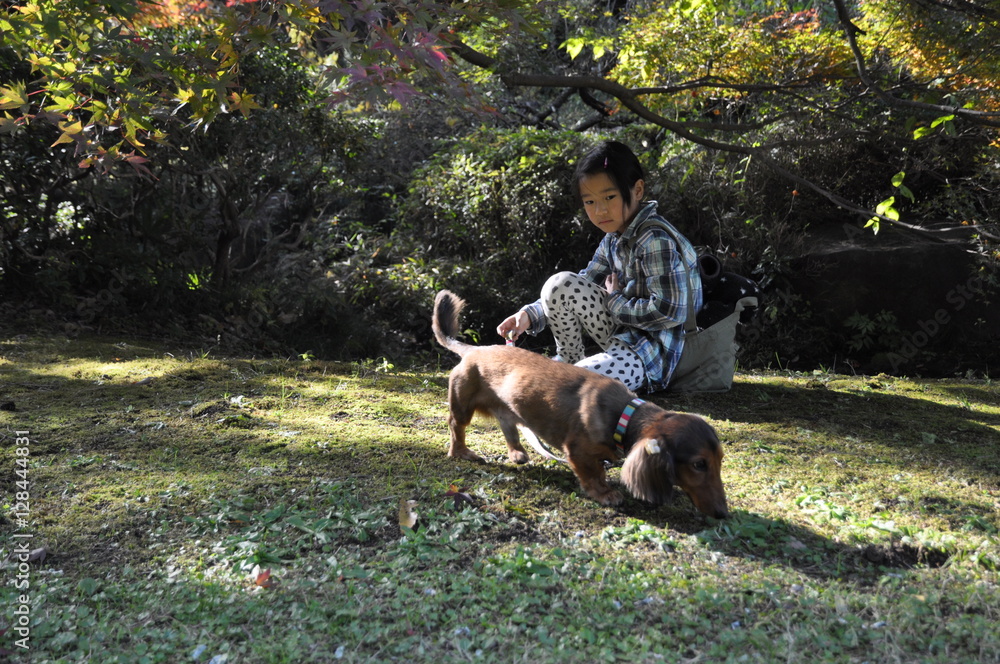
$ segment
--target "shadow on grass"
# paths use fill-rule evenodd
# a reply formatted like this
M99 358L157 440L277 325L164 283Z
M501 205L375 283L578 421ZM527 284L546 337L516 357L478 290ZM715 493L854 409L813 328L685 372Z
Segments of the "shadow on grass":
M211 360L195 368L183 363L143 384L131 378L68 378L17 367L4 372L18 410L0 413L0 426L11 429L31 428L38 438L32 454L52 456L51 467L38 471L54 483L38 489L41 516L47 500L58 520L71 512L77 515L60 525L54 561L69 557L81 567L144 559L138 552L148 544L158 508L180 514L199 509L199 502L137 504L135 495L182 482L201 488L202 493L248 493L262 506L290 500L291 492L320 477L356 479L375 502L431 495L461 477L481 486L498 481L497 501L510 501L515 517L521 495L534 502L528 522L542 511L563 507L567 496L581 495L577 479L567 467L540 463L515 468L495 453L485 467L446 459L444 417L431 423L424 412L391 404L373 409L333 398L322 407L326 417L346 425L334 435L304 421L306 413L281 409L275 386L264 380L274 375L307 382L344 366L317 362L305 367L274 360ZM738 382L726 395L653 395L653 400L666 407L702 413L714 419L747 424L779 424L826 432L839 445L850 446L853 437L900 450L916 449L933 464L963 467L997 481L1000 415L879 390L849 391ZM884 569L941 564L948 558L943 552L914 549L900 544L860 547L839 543L788 521L736 510L729 520L709 523L680 491L671 505L655 507L629 499L620 511L603 510L581 496L567 519L586 528L610 526L629 516L697 539L717 554L787 566L816 577L876 578ZM94 543L106 538L109 531L131 533L124 550L93 549ZM233 391L270 405L253 409L240 408L220 393ZM386 380L365 389L402 395L416 387ZM943 497L938 503L928 498L928 509L962 511L966 506ZM444 378L434 377L425 383L441 393L433 401L445 400ZM161 357L162 353L145 349L131 359ZM538 534L528 529L517 536L531 542ZM44 416L58 408L56 422L46 423ZM283 437L275 435L293 427L303 432ZM926 433L942 443L922 444ZM203 385L210 398L193 397ZM79 500L66 508L64 496ZM969 399L980 396L959 388Z
M864 583L873 583L888 571L909 569L917 566L938 567L946 564L950 556L948 552L914 545L895 540L885 543L854 546L828 538L809 528L791 522L735 509L726 520L703 519L691 511L693 507L685 497L677 500L674 504L651 513L644 509L629 510L632 515L650 524L692 536L708 549L726 557L739 558L792 568L808 576L819 579L848 579Z
M610 528L630 517L662 530L693 537L709 550L727 557L759 561L791 568L814 578L852 579L864 583L876 582L886 571L912 568L918 566L938 567L946 563L950 554L944 551L909 544L894 540L880 544L853 545L831 539L806 526L737 509L726 520L717 520L701 515L683 491L677 490L671 503L657 507L629 496L621 507L613 511L593 505L594 521L604 521ZM583 493L574 474L565 466L553 462L522 467L519 474L523 480L569 494L574 493L584 502L589 500Z
M651 398L663 407L700 413L715 420L758 425L781 425L819 432L849 444L851 440L875 443L889 449L913 454L945 469L958 469L1000 485L1000 414L977 409L972 402L993 403L997 398L974 386L951 386L939 383L937 389L969 400L969 406L944 404L933 401L933 393L926 398L894 393L874 379L858 379L869 381L849 390L830 390L818 383L813 387L787 386L739 382L726 394L655 394ZM851 454L850 445L843 445L836 453ZM866 459L858 458L857 463L866 463Z

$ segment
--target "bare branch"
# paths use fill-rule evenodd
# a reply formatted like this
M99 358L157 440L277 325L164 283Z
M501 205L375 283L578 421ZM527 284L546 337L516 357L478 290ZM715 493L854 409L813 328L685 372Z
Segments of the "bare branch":
M606 117L611 115L611 109L592 96L587 88L579 88L578 92L581 99L586 105L594 109L601 115Z
M537 114L534 119L534 124L539 125L543 124L547 119L558 111L574 94L574 90L568 89L563 91L560 95Z
M572 126L570 130L577 132L582 132L600 124L606 119L606 116L595 112L591 117L581 120Z

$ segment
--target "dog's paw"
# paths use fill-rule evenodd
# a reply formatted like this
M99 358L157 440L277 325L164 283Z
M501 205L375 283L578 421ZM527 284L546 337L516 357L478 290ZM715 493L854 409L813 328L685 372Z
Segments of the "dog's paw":
M485 464L486 462L483 458L466 448L457 452L449 451L448 456L454 458L460 459L476 463Z
M528 463L529 459L528 455L524 451L516 450L508 450L508 457L511 462L517 464L524 464Z
M610 488L597 495L591 496L601 505L609 507L616 507L622 504L624 500L623 494L616 490Z

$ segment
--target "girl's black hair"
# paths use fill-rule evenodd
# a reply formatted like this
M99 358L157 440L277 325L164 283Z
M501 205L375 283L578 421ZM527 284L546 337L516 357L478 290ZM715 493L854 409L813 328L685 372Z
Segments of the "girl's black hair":
M574 177L575 193L578 204L582 205L579 184L584 177L605 173L620 192L625 207L632 205L632 189L637 181L645 178L644 171L638 159L628 146L620 142L607 140L601 143L580 159L576 166Z

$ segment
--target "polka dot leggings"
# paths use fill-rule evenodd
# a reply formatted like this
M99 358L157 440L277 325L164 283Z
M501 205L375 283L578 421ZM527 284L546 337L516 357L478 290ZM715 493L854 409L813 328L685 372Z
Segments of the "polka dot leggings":
M612 337L617 324L605 307L604 302L606 292L597 285L571 272L561 272L550 277L542 289L541 300L548 324L555 338L559 359L619 380L632 390L639 390L645 382L644 368L638 355L622 342ZM605 351L588 357L584 356L584 333L592 339Z

